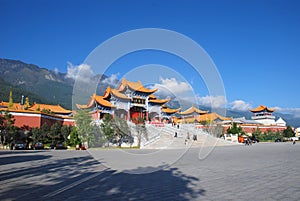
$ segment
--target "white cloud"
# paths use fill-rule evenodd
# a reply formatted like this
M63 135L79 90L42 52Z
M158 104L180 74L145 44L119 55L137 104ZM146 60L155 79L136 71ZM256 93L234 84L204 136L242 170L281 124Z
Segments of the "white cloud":
M232 110L241 111L247 111L252 108L251 104L244 102L246 101L240 100L236 100L232 102L228 105L230 105Z
M225 97L223 96L207 96L209 95L202 97L198 97L198 100L200 104L201 105L209 107L218 108L224 108L226 104L226 102L227 102Z
M171 93L175 95L175 96L179 96L185 93L188 93L192 92L192 87L186 82L176 80L176 78L164 78L166 79L160 78L160 84L156 84L152 87L157 88L159 88L158 93L163 95L167 95Z
M59 71L57 67L54 68L54 73L57 74L59 73Z
M81 64L77 66L73 65L72 63L68 62L66 78L70 78L76 80L85 82L89 82L90 80L94 75L94 73L89 65L85 64Z
M290 114L294 116L295 117L300 118L300 108L287 108L275 107L273 108L277 110L276 111L281 113Z
M111 86L115 86L117 84L119 73L115 74L113 74L109 77L106 77L102 82L103 84L107 84Z

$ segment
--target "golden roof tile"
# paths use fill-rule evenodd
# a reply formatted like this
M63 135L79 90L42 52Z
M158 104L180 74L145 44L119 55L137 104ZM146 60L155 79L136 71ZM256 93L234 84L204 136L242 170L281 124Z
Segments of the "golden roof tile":
M258 106L258 107L251 110L249 111L254 112L260 112L266 110L269 112L274 112L275 110L276 109L269 108L263 105L262 105Z
M208 111L204 111L200 110L195 107L194 106L193 104L192 107L191 107L188 109L184 111L179 113L179 114L184 115L186 115L194 113L194 112L199 114L202 115L200 114L204 114L208 113Z
M48 110L54 113L58 113L63 114L71 113L73 111L65 109L59 105L42 104L34 103L31 107L27 108L29 109L27 110L36 111Z
M132 89L132 90L146 93L153 93L159 89L149 89L143 86L141 82L140 81L136 82L132 82L128 81L124 78L123 78L120 85L119 85L118 89L119 91L123 91L126 87L126 86Z
M170 102L170 98L164 99L159 99L155 98L157 99L150 99L149 102L152 103L164 104L168 102L169 100Z
M170 114L173 114L179 111L180 111L181 108L173 109L165 107L164 107L160 110L162 110L162 112Z
M113 89L109 86L108 86L104 93L103 97L104 99L108 98L110 94L112 94L117 97L123 99L128 100L132 99L128 97L124 94L117 90Z
M229 120L232 118L224 117L216 113L208 113L210 114L205 114L198 116L197 120L200 122L203 121L209 121L207 120L211 121L215 121L216 119L225 120Z

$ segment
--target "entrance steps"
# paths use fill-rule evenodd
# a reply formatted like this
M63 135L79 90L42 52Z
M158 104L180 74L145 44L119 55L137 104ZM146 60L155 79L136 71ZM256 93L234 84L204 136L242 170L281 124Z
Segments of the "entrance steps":
M156 127L152 125L147 125L147 129L149 133L155 133L160 136L148 143L144 143L141 148L146 149L185 149L189 147L196 147L215 146L219 146L234 145L237 143L232 143L219 138L214 137L205 132L200 129L196 129L194 125L180 125L179 128L173 126L166 123L164 127ZM193 135L197 135L197 139L195 142L193 139ZM191 138L186 140L188 132ZM176 131L177 133L177 137L174 137Z

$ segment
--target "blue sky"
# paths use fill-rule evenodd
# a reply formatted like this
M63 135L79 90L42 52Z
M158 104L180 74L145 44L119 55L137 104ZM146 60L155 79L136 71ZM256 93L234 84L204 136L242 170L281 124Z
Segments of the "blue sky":
M101 43L118 34L135 29L148 28L159 28L172 30L187 36L204 48L216 65L223 80L226 93L226 105L238 110L244 110L250 107L255 107L261 104L287 111L300 113L300 97L299 88L300 66L300 2L296 0L277 0L263 1L249 0L174 1L121 1L41 0L25 0L21 1L9 0L0 0L0 22L1 26L0 39L0 57L20 60L53 70L57 69L62 72L68 72L68 62L73 63L73 68L82 64L86 57ZM157 76L158 84L177 84L182 87L185 82L189 83L193 88L199 99L203 104L210 97L204 83L193 76L194 74L187 64L174 56L153 51L146 51L131 54L116 61L107 74L120 78L134 67L155 63L171 67L185 78L183 80L165 75ZM141 75L142 80L148 76Z

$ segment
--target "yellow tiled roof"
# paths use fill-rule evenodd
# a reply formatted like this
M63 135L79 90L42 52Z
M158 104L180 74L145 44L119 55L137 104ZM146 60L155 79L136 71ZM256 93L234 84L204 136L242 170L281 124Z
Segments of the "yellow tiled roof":
M194 107L194 105L191 106L193 107L191 107L188 109L184 111L179 113L179 114L184 115L191 114L195 112L199 114L205 114L209 112L207 111L203 111L198 109Z
M258 107L251 110L249 111L254 112L260 112L264 110L267 110L269 112L274 112L275 110L276 109L269 108L263 105L262 105L258 106Z
M150 94L149 96L149 100L152 99L157 99L157 98L154 94Z
M143 86L141 82L140 81L136 82L132 82L128 81L124 78L123 78L121 83L118 89L120 91L124 90L126 86L127 86L133 90L136 91L147 93L153 93L159 89L149 89Z
M23 106L19 103L13 103L13 104L12 108L10 108L8 109L17 110L23 110L25 106ZM8 108L9 107L9 102L3 102L3 100L0 104L0 107L4 108Z
M59 105L55 105L43 104L34 103L31 107L28 108L28 110L35 111L49 110L54 113L61 113L65 114L70 113L73 111L65 109Z
M149 102L151 103L155 103L164 104L168 102L169 100L170 102L170 98L164 99L159 99L155 98L157 99L150 99Z
M162 110L162 112L166 113L173 114L179 111L181 108L176 109L166 108L168 107L164 107L160 110Z
M86 109L91 108L87 105L84 105L76 104L76 107L80 109Z
M99 96L94 94L94 100L99 104L106 107L116 107L114 106L108 101L103 98L103 96Z
M217 120L215 119L226 120L230 120L231 118L224 117L216 113L208 113L210 114L205 114L198 116L197 120L200 122L209 120L212 121Z
M117 90L113 89L109 86L108 86L104 93L103 98L105 98L105 99L109 97L110 94L112 94L117 97L123 99L129 100L132 99L128 97L124 94Z
M82 109L87 109L93 107L95 101L99 104L105 107L111 107L109 108L116 107L112 105L109 101L105 100L103 96L99 96L94 93L91 97L87 105L84 105L76 104L77 108Z

